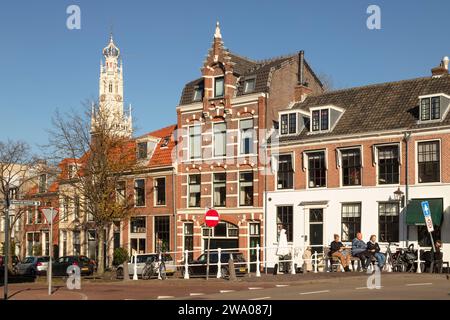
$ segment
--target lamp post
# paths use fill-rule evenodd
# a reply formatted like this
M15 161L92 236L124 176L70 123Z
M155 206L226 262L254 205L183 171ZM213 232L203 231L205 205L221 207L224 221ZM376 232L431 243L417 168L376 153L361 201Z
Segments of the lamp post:
M402 206L402 209L405 205L405 199L404 192L401 191L399 187L394 193L394 199L399 202L401 208Z

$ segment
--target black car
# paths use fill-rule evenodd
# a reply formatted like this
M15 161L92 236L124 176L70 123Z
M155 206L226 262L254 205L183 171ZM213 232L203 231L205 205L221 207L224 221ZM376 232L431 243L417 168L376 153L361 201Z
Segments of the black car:
M52 274L55 276L67 276L67 270L69 266L74 265L78 266L80 269L81 275L92 275L95 270L95 262L87 257L82 255L80 256L65 256L61 257L52 263Z
M238 276L243 276L248 273L248 268L246 260L244 258L242 253L238 252L221 252L221 273L224 278L229 277L229 272L228 263L231 254L233 255L235 274ZM189 274L196 276L205 276L207 267L207 254L202 254L195 260L189 261ZM214 277L217 273L218 253L216 252L210 252L210 261L209 276Z
M12 256L12 264L14 268L20 261L20 259L16 256ZM0 257L0 268L3 267L4 262L5 258L3 255L1 256Z

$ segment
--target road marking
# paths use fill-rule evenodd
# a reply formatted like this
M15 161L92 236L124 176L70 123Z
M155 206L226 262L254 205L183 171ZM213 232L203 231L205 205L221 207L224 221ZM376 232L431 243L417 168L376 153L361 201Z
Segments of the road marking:
M220 290L220 293L224 293L235 292L235 290Z
M369 289L380 289L384 287L382 286L375 286L374 288L362 287L355 288L356 290Z
M416 283L412 284L406 284L406 286L419 286L432 285L432 283Z
M190 293L190 296L197 296L204 295L204 293Z
M282 284L277 284L276 287L287 287L290 285Z
M84 293L77 292L82 298L82 300L88 300L88 299L87 295L83 294Z
M261 297L259 298L253 298L248 300L264 300L272 298L270 297Z
M158 296L157 299L165 299L174 298L174 296Z
M306 292L300 293L300 295L307 295L311 294L326 293L331 291L329 290L324 290L320 291Z
M123 299L127 301L128 300L135 300L137 299L128 298Z
M261 287L250 287L247 289L252 290L259 290L264 288Z

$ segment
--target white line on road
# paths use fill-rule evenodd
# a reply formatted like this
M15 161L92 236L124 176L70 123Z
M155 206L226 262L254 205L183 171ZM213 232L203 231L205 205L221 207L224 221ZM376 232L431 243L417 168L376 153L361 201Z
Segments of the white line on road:
M190 293L190 296L197 296L204 295L204 293Z
M284 284L277 284L276 287L287 287L290 285Z
M300 293L300 295L307 295L311 294L326 293L331 291L329 290L324 290L320 291L306 292Z
M356 290L369 289L380 289L384 287L382 286L377 286L373 288L363 287L359 287L355 288Z
M248 300L266 300L272 298L270 297L261 297L259 298L253 298Z
M157 299L167 299L174 298L174 296L158 296Z
M432 283L416 283L412 284L406 284L406 286L419 286L432 285Z
M224 293L235 292L235 290L220 290L220 293Z
M261 287L250 287L247 289L252 290L259 290L264 288Z

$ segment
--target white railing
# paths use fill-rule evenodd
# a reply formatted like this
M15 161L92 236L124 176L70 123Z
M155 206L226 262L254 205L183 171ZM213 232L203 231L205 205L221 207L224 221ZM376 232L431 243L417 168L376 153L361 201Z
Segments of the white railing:
M222 266L229 264L222 261L222 255L227 252L234 253L240 253L244 255L246 262L234 261L238 264L246 264L248 273L251 273L251 266L255 265L255 273L256 277L261 277L261 270L267 270L269 268L274 268L277 264L279 268L282 265L289 270L291 274L295 274L299 265L305 272L305 268L314 273L323 272L328 272L330 260L324 253L329 246L318 245L298 246L289 245L285 247L272 246L262 247L258 245L255 247L233 248L219 248L210 250L211 253L217 254L217 262L210 262L209 266L217 266L217 271L215 275L209 274L218 278L223 277L222 270ZM205 266L205 263L197 263L195 264L190 261L190 257L197 258L202 254L206 254L207 250L196 249L192 250L164 252L164 254L170 254L175 261L170 266L182 271L182 275L184 279L188 279L192 276L189 272L190 267ZM391 244L391 250L393 254L400 249L409 249L406 247L401 247L398 245ZM425 250L416 244L413 250L419 252L416 262L420 265L420 250ZM285 249L287 253L282 258L276 254L279 249ZM381 245L386 249L381 251L386 252L388 245ZM391 262L387 260L390 258L386 257L386 266ZM420 266L416 271L418 273L422 272Z

